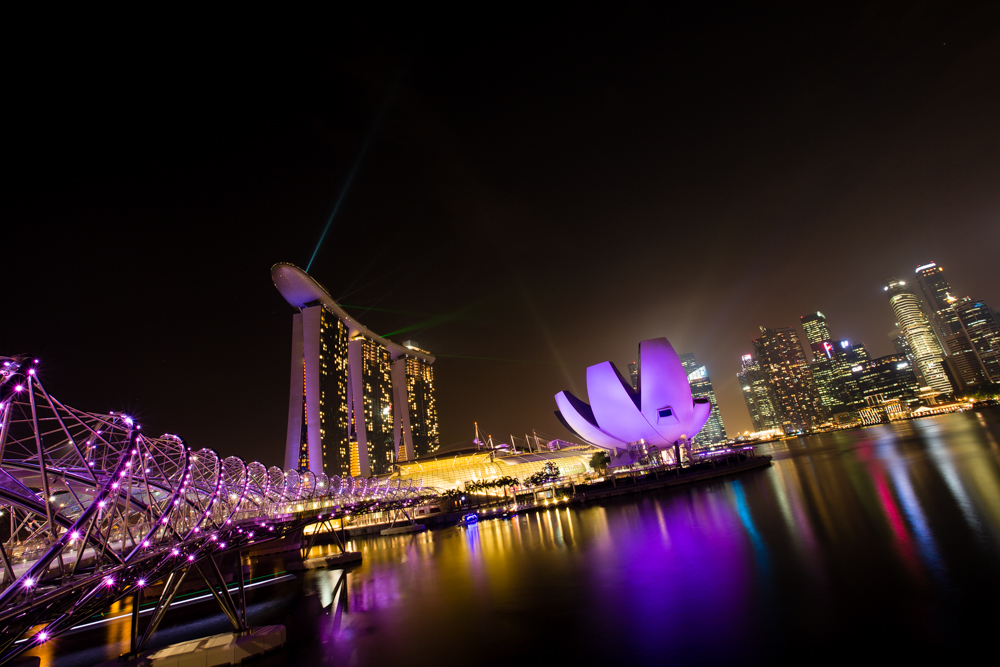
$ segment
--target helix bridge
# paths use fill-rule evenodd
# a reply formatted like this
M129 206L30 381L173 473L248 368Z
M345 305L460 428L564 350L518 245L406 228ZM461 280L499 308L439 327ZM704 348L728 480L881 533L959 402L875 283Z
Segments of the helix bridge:
M223 458L210 449L192 450L177 435L147 436L130 416L85 412L65 405L46 391L37 373L37 360L0 356L0 646L0 665L74 627L118 601L132 596L132 655L141 650L159 625L188 572L198 571L236 630L247 630L242 561L236 557L240 600L235 602L219 568L222 557L273 540L298 534L307 525L374 511L404 510L421 500L422 489L411 481L340 477L278 469L232 456ZM163 588L147 626L140 633L138 609L145 589L160 581Z

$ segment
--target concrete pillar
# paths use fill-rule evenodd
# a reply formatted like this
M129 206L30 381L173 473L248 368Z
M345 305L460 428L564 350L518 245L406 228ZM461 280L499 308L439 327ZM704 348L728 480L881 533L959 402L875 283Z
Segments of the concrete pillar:
M315 306L302 310L303 344L305 366L307 439L309 459L309 470L318 475L323 472L323 455L321 435L320 401L321 395L320 355L321 351L321 328L322 306Z
M406 357L400 357L393 362L392 370L394 426L395 446L397 459L399 458L400 438L400 432L402 432L402 441L407 461L414 461L415 454L410 421L408 395L405 367Z
M302 317L301 313L295 313L293 319L290 388L288 420L284 464L284 469L297 469L301 436L303 406L303 336Z
M354 418L357 439L360 476L367 478L371 476L371 469L368 452L366 424L364 410L364 384L363 380L364 358L364 341L361 337L348 342L348 380L350 387L350 404L349 415Z

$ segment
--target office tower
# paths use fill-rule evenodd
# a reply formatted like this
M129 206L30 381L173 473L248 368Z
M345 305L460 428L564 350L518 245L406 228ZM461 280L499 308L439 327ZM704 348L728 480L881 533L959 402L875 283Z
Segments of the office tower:
M638 384L639 380L638 373L638 366L637 362L628 362L628 369L631 383L633 388L639 390Z
M950 286L941 267L932 262L917 267L915 271L917 284L920 288L927 305L927 309L931 316L932 324L936 328L940 341L944 340L961 329L954 312L950 306L956 299L952 296Z
M789 433L808 430L820 424L824 417L822 404L811 373L805 361L805 354L794 329L788 327L769 329L762 326L760 338L754 340L755 356L769 383L775 411L782 428Z
M945 342L949 355L945 360L949 367L953 378L959 389L964 390L974 389L990 382L979 356L963 330L946 337Z
M854 373L854 368L865 363L870 360L870 356L863 343L852 343L845 340L835 343L834 367L837 378L835 386L841 404L853 410L864 406L864 401Z
M903 331L897 327L888 333L887 335L891 341L896 353L906 356L914 366L916 363L908 341Z
M415 357L408 357L405 366L407 388L409 425L401 424L402 428L408 428L412 434L413 450L417 457L424 456L437 450L439 444L438 421L434 391L433 365ZM408 349L429 354L412 341L404 341L403 345ZM400 459L405 460L406 451L404 447L400 450Z
M319 474L366 477L390 472L397 460L414 460L417 453L427 453L437 446L438 426L431 366L436 358L414 345L403 346L378 336L348 315L320 284L300 268L287 264L276 264L272 269L272 281L288 303L299 310L293 316L292 359L285 467Z
M894 354L870 360L854 368L853 372L862 397L869 406L897 399L904 403L913 403L919 399L919 383L910 363L904 355Z
M926 315L921 308L919 299L912 289L899 279L893 278L886 282L885 288L896 319L897 327L902 333L909 348L913 365L919 379L928 386L942 393L951 393L953 389L944 369L943 351Z
M714 391L707 369L704 365L698 365L692 353L679 354L681 363L688 375L688 381L691 388L692 398L708 398L712 405L710 416L705 425L693 441L698 444L712 444L727 440L726 432L722 421Z
M820 344L825 341L830 341L831 338L825 316L820 311L808 315L799 317L801 324L805 332L807 341L811 345Z
M771 430L782 427L773 407L768 379L755 358L751 355L742 355L742 367L737 375L743 394L755 431Z
M967 297L952 303L952 309L963 333L971 345L987 378L992 382L1000 382L1000 324L994 312L981 300L974 300Z
M842 404L837 385L838 377L834 359L823 356L816 359L809 367L822 407L828 415Z

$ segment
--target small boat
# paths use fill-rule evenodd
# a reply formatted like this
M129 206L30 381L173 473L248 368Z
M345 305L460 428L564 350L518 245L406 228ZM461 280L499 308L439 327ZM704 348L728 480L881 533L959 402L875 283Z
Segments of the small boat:
M517 516L517 513L516 509L505 509L498 518L503 519L511 519Z
M470 525L478 523L478 515L475 513L465 514L458 522L458 525Z

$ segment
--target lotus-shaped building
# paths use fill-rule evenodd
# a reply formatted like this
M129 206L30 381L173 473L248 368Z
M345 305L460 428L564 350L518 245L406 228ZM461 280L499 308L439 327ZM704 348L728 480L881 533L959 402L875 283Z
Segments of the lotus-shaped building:
M639 346L639 374L635 389L622 375L612 362L607 361L587 368L588 404L567 391L556 393L557 415L566 427L586 442L612 451L612 466L630 462L632 457L622 461L622 454L639 443L660 447L673 447L680 442L690 441L704 426L711 414L711 401L706 398L693 398L686 372L676 352L665 337L642 341Z

